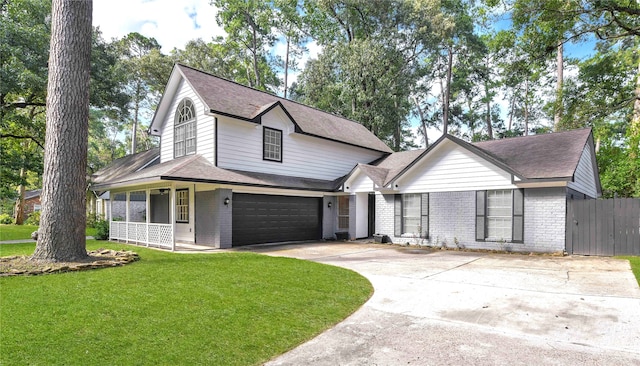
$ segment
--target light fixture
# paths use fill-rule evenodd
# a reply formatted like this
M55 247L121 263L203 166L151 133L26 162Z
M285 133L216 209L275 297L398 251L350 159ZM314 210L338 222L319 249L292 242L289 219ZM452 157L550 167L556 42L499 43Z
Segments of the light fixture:
M332 207L332 203L330 200L328 203L328 208L331 208Z
M231 198L227 197L224 199L224 205L229 205L230 201L230 199Z
M159 188L160 195L164 195L166 193L167 189L161 188L160 190Z

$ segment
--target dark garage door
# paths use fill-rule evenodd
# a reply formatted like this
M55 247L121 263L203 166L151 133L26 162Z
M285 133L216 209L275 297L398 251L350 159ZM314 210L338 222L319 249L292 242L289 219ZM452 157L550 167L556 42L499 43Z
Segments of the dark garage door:
M232 246L239 246L260 243L311 240L321 239L321 198L243 194L233 193L233 201Z

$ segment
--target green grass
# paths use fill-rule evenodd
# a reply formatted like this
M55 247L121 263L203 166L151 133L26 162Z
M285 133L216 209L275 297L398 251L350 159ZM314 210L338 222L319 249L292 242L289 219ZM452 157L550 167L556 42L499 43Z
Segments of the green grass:
M31 238L31 234L38 229L38 226L28 225L10 225L0 224L0 241L12 240L29 239ZM97 229L91 228L86 228L86 236L94 236Z
M260 364L306 341L340 321L360 307L373 294L371 284L363 277L346 269L288 258L279 258L247 253L177 254L105 242L88 241L87 249L102 247L132 249L140 254L141 260L123 267L43 276L0 278L0 318L2 322L0 329L0 365L36 364L41 365L86 364L117 365L139 364L220 365L245 365ZM0 256L33 253L34 244L0 245Z
M629 260L631 267L633 273L636 278L639 285L640 287L640 257L638 256L620 256L616 258L626 259Z

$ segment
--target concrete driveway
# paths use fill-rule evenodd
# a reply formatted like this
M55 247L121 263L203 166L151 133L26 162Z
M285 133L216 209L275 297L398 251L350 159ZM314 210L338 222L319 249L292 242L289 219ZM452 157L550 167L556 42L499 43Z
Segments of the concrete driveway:
M319 243L242 248L253 252L304 259L352 269L370 280L376 290L371 299L350 317L312 340L271 361L267 365L459 365L535 365L640 365L640 290L627 261L608 258L531 256L413 249L394 246L344 243Z

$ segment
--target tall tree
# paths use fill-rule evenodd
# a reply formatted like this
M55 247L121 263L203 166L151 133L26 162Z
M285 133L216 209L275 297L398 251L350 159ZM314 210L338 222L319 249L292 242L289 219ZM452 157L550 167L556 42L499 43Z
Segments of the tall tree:
M153 68L149 66L150 60L154 53L159 54L160 46L154 38L148 38L136 32L131 32L119 41L119 52L121 56L121 63L128 77L128 92L131 98L131 113L132 117L131 126L131 145L130 153L134 155L137 151L137 135L139 127L141 115L143 109L149 109L159 97L159 92L152 87L149 74Z
M396 1L367 2L355 1L321 0L316 2L308 1L305 6L312 11L306 15L311 33L325 49L316 61L309 62L299 78L295 94L301 101L360 122L396 150L407 149L410 135L408 119L412 108L409 97L420 72L419 56L422 50L414 31L416 18L411 17L412 3Z
M44 165L42 200L43 207L38 240L32 259L48 261L73 261L87 257L85 236L86 210L86 174L89 108L89 86L91 63L92 25L92 1L53 0L52 5L51 35L47 103L47 122Z
M274 0L275 22L275 27L284 39L284 42L286 46L284 59L280 63L283 69L283 85L284 91L283 96L287 99L289 80L289 71L299 71L297 60L307 51L303 44L307 34L304 30L304 18L301 14L300 1L296 0Z
M219 25L223 26L228 35L226 42L239 45L245 52L245 60L252 70L252 74L249 78L249 86L264 90L275 90L278 86L270 83L279 84L279 80L266 78L263 76L273 72L268 60L267 48L273 45L275 37L271 30L275 22L274 11L269 2L258 0L212 0L210 4L216 6L219 10L216 18Z

